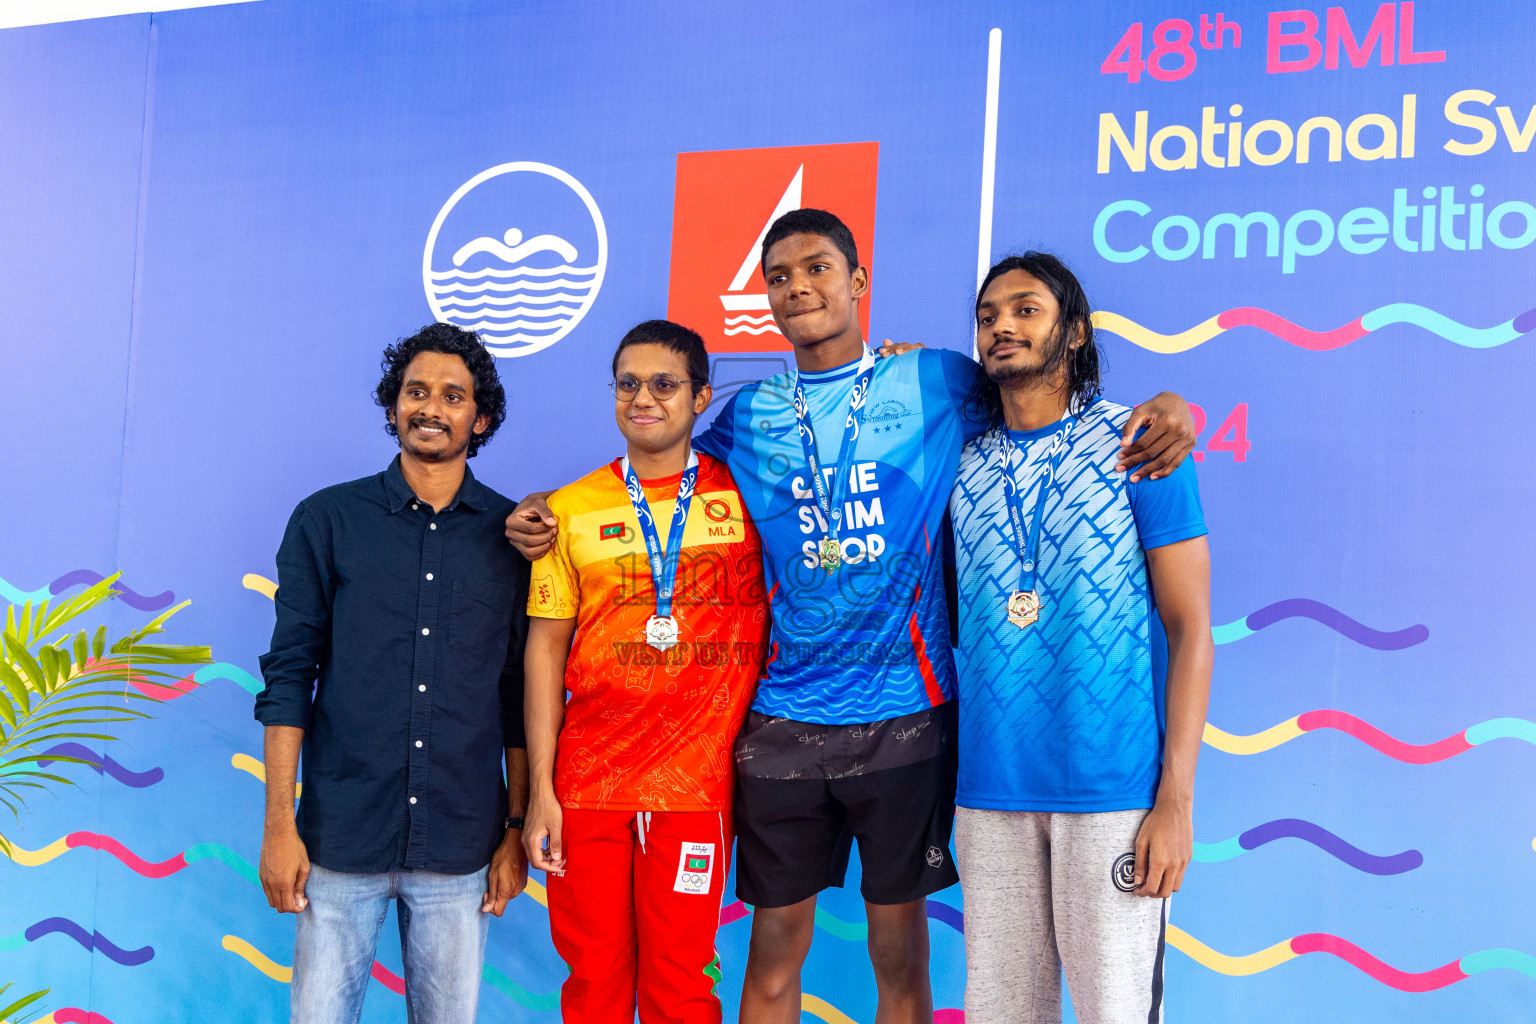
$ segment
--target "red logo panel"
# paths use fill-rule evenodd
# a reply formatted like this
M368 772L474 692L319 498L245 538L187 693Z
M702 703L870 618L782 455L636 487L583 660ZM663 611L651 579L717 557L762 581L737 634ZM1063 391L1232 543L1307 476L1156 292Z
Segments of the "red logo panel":
M878 162L878 142L682 153L677 160L668 317L701 333L710 352L763 352L790 349L772 320L760 267L760 244L771 222L786 211L803 207L820 208L834 213L852 230L861 262L873 272L872 254ZM860 301L861 327L868 334L870 295Z

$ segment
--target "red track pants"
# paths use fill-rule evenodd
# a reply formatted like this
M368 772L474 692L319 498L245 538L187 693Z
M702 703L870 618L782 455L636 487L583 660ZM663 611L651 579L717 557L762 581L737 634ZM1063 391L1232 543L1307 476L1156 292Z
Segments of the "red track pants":
M730 812L653 812L647 822L632 812L565 809L563 813L562 844L567 863L566 874L546 879L553 943L572 973L562 988L561 1007L565 1024L633 1024L637 1003L642 1024L721 1024L722 1010L715 988L721 976L714 946L733 837Z

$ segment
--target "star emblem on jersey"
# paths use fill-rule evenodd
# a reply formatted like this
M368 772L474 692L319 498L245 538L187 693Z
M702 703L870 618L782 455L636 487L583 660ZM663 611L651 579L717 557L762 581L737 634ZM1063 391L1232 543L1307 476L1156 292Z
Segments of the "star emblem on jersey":
M1111 870L1111 875L1114 886L1120 891L1128 894L1133 892L1135 888L1135 855L1127 852L1116 859Z
M926 855L926 862L932 868L938 868L942 866L944 862L944 853L937 847L932 845L928 847Z

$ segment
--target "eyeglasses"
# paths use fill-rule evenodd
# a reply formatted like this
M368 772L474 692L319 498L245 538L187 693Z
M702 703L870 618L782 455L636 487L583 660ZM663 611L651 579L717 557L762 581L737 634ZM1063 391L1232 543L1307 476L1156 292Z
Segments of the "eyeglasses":
M687 383L702 385L708 381L693 379L680 380L667 374L658 374L646 379L637 378L632 375L623 375L616 378L611 382L610 387L617 399L624 402L631 402L637 396L642 385L647 386L652 397L659 401L665 401L671 398L682 384Z

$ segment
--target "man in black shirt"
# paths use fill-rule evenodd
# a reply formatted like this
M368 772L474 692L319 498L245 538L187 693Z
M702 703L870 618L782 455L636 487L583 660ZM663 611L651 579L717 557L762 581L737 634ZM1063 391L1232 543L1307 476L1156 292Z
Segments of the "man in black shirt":
M383 473L321 490L298 504L278 552L277 618L270 650L260 661L267 688L256 698L256 717L265 727L266 817L259 877L272 907L298 915L291 1006L293 1024L331 1024L358 1019L388 901L398 900L409 1016L415 1024L460 1024L475 1019L487 925L527 883L520 829L528 792L523 720L523 657L529 564L503 541L502 526L514 503L477 481L465 464L504 421L506 399L492 358L473 333L439 322L386 349L376 397L401 452ZM292 806L300 749L306 772L297 817Z

